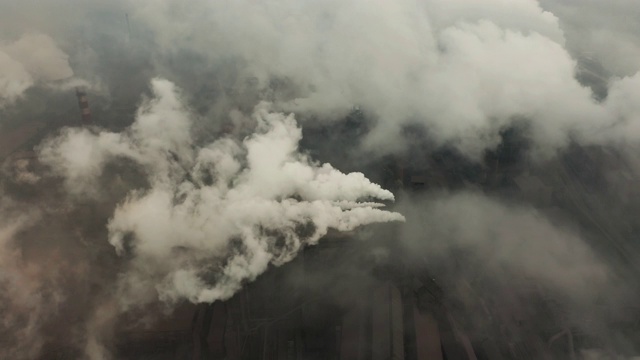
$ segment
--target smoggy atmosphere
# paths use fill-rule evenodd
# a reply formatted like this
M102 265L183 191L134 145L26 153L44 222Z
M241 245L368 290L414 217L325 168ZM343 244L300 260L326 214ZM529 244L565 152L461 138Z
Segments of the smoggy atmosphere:
M640 99L640 0L63 0L0 0L0 359L15 360L508 360L640 360Z

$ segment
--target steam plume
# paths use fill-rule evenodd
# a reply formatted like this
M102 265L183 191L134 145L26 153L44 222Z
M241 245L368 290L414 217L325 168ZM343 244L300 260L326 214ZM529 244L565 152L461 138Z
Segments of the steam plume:
M13 101L21 95L28 88L37 82L55 81L71 77L73 73L68 61L68 56L58 48L53 39L48 35L36 33L26 33L17 41L7 44L0 44L0 105Z
M611 79L610 87L619 92L620 102L602 104L593 99L591 90L576 79L577 59L565 48L566 41L559 19L536 2L525 0L484 2L481 6L472 1L402 1L369 3L365 1L300 3L281 0L257 4L251 1L225 2L195 2L176 15L169 0L160 6L141 7L137 16L155 30L161 48L174 50L173 44L181 44L215 61L220 59L219 49L224 49L225 56L239 60L241 72L257 78L259 87L267 88L272 78L287 79L297 90L293 96L279 98L276 104L280 108L319 115L326 119L340 118L354 105L372 114L378 122L364 142L365 149L386 152L402 149L401 132L403 126L416 123L426 127L437 142L453 144L472 158L478 158L484 150L497 146L499 132L519 117L529 120L536 149L543 154L565 146L570 137L599 142L609 142L596 134L613 127L628 134L625 124L638 122L636 116L619 110L633 106L633 90L621 84L637 82L635 71L628 71L625 79ZM195 21L194 27L186 28L179 25L192 19L195 9L207 15L207 21Z
M269 112L267 103L259 105L253 115L257 132L240 142L226 137L198 148L191 137L191 119L173 84L165 80L157 79L152 82L154 96L143 104L133 125L123 133L85 130L69 130L41 146L41 159L65 178L69 191L81 194L96 188L96 180L109 162L126 158L143 171L150 188L132 191L118 207L108 225L110 242L119 253L133 256L130 268L122 277L123 301L128 298L136 305L153 300L158 294L165 301L176 301L184 297L195 302L209 302L229 298L247 280L253 280L271 264L280 265L291 260L303 246L315 244L331 228L346 232L368 223L404 220L401 215L378 209L376 204L356 202L365 199L393 200L393 195L358 173L343 174L328 164L320 165L297 151L302 132L292 116Z

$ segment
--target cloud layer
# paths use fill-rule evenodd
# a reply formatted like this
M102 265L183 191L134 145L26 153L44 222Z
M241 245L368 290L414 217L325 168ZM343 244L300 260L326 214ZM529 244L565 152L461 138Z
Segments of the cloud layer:
M98 357L103 351L99 333L120 310L140 306L155 300L209 302L228 297L268 268L288 262L305 246L314 244L331 229L346 231L375 222L403 221L403 215L383 210L380 202L392 201L394 196L358 172L344 173L299 149L303 130L322 128L331 155L359 171L378 160L407 150L409 131L424 148L449 149L485 171L484 155L503 146L505 130L517 123L533 158L540 160L562 154L568 144L613 146L624 150L636 148L639 139L640 105L638 2L631 0L585 0L578 5L562 0L399 0L395 1L335 0L221 0L150 0L23 2L0 1L0 121L21 122L77 119L77 105L70 88L79 84L107 91L89 93L97 127L63 127L37 147L39 159L51 173L33 170L28 159L13 165L18 179L3 171L3 197L24 200L0 203L0 289L8 295L0 334L19 334L29 342L17 342L0 356L33 358L45 340L46 324L74 313L73 343ZM512 273L554 290L569 306L591 310L598 291L621 291L609 285L615 278L602 255L592 249L578 231L566 229L528 204L507 204L487 194L456 193L403 202L397 209L410 218L403 238L418 257L445 262L458 248L473 252L487 264L484 271L513 282ZM357 108L364 124L353 140L356 156L334 138L331 126L341 123ZM66 250L45 262L49 243ZM95 282L102 293L116 293L115 297L91 295ZM236 126L228 135L217 132L225 123ZM411 160L423 164L422 154L411 154ZM79 258L77 268L62 265ZM111 263L93 267L99 258ZM76 76L92 80L79 83Z
M276 105L284 109L319 115L324 118L339 118L353 106L358 106L376 118L377 123L364 145L369 149L392 151L401 146L401 128L412 123L424 125L438 142L455 144L469 156L476 157L484 150L496 146L499 131L510 125L514 118L524 118L531 122L532 135L542 152L564 146L570 137L589 138L595 133L611 127L621 127L628 136L638 136L618 122L637 123L637 114L621 114L619 109L634 105L632 101L596 103L590 89L576 81L576 55L568 50L561 21L534 1L492 1L479 4L472 1L403 1L371 3L357 0L346 2L322 1L313 3L275 0L258 4L252 1L224 2L196 2L175 11L176 5L168 0L158 7L155 3L136 9L136 18L151 27L160 48L169 51L188 49L215 61L230 57L239 63L244 76L256 76L260 87L268 88L273 77L286 79L297 89L293 96L276 100ZM611 81L611 89L618 92L617 97L632 97L637 81L634 71L627 71L629 78ZM619 84L634 83L632 90Z
M621 21L640 11L633 2L620 0L607 7L612 12L603 12L600 4L592 0L579 8L561 1L493 0L479 4L475 1L407 0L383 2L325 0L316 2L286 0L252 1L196 1L186 4L173 0L133 2L121 1L107 5L89 2L80 7L73 1L62 2L49 10L56 13L68 11L76 19L92 19L91 28L78 22L42 21L25 2L22 23L48 30L68 46L83 77L113 76L99 65L110 50L119 49L126 57L141 56L157 71L194 91L208 83L179 64L191 63L194 73L211 74L210 84L217 86L215 99L203 100L225 117L233 104L270 100L277 109L328 120L339 120L356 105L368 114L376 124L363 143L364 149L380 154L402 150L402 128L419 123L439 144L452 144L472 158L478 159L484 150L497 146L499 132L513 123L514 119L528 119L536 151L544 155L566 145L570 138L601 143L620 140L637 142L638 114L623 111L633 105L638 82L632 54L638 46L631 21ZM13 46L19 54L34 53L28 64L6 52L2 59L8 71L6 97L15 97L39 76L59 77L70 72L63 55L52 49L42 35L26 35ZM600 85L616 93L616 101L597 102L590 88L575 79L585 57L607 69L596 74ZM24 28L7 19L6 26L14 32ZM37 53L35 48L51 49ZM601 138L600 132L611 133Z

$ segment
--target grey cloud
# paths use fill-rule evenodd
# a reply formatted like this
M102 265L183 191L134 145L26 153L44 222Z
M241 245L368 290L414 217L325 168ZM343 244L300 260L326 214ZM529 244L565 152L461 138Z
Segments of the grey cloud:
M408 216L408 222L403 233L408 246L417 250L427 258L437 258L457 248L464 248L478 256L490 272L504 267L522 273L553 288L567 296L592 297L611 281L611 273L607 266L581 237L569 230L561 228L552 222L542 213L532 208L513 204L505 204L482 195L473 193L461 193L448 196L435 196L419 202L405 201L400 204L400 210Z
M572 35L572 19L578 16L575 6L552 1L488 1L481 4L467 0L445 1L404 1L372 3L361 1L343 1L297 2L288 0L219 2L195 1L188 4L167 0L135 3L119 2L108 5L89 2L82 7L71 1L60 5L78 15L66 27L61 24L51 27L61 36L78 40L74 30L81 25L80 19L93 19L101 14L112 26L98 22L86 32L91 36L108 38L128 53L146 52L157 71L179 78L179 74L168 65L178 54L191 53L203 58L201 74L231 61L235 64L227 85L236 92L218 98L217 114L227 116L229 109L222 105L230 99L244 97L254 105L261 100L272 100L276 109L328 119L339 119L354 106L359 106L376 119L376 126L363 143L364 149L381 154L401 150L401 128L416 123L423 125L437 142L455 145L470 157L477 159L485 149L495 147L499 132L512 124L514 118L527 118L540 154L545 155L566 144L570 136L588 137L597 130L615 126L621 108L628 107L633 90L617 84L626 80L611 80L610 89L629 93L618 97L616 108L596 103L590 90L576 81L576 36ZM124 16L129 13L138 38L128 47L123 43L128 31ZM256 98L238 92L242 82L255 78ZM615 2L616 15L627 16L623 10L634 10L631 3ZM608 24L606 30L630 33L628 26L613 26L614 20L601 20ZM290 89L273 91L270 87L273 79L283 79ZM589 1L586 19L602 12L598 4ZM600 23L587 20L579 25L595 30ZM636 117L626 114L624 122L636 123ZM619 74L631 77L636 71L627 71ZM84 46L99 48L100 43L89 43ZM184 86L193 86L193 81L185 81ZM612 35L606 39L623 37Z
M11 43L0 44L0 103L10 103L20 96L29 87L38 82L48 82L65 79L72 76L73 72L69 64L68 55L61 50L50 36L38 33L27 33Z
M550 0L539 0L543 7L557 16L567 39L567 47L577 56L589 57L601 63L610 74L620 76L632 76L640 70L640 66L637 60L640 56L640 25L637 20L640 15L640 4L632 0L614 0L605 2L596 0L576 1ZM609 74L601 74L605 77Z

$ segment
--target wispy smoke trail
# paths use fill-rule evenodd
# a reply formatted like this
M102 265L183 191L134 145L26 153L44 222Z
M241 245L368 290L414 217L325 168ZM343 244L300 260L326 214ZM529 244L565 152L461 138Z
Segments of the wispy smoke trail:
M607 266L580 236L551 222L543 213L537 211L533 208L504 203L476 193L461 193L449 196L435 196L429 198L428 205L424 206L424 201L415 201L407 200L401 204L402 210L414 220L404 228L406 232L404 238L412 248L421 249L417 253L436 258L457 248L470 252L479 258L484 270L496 276L503 272L517 271L568 296L584 299L591 298L611 281L613 276Z

